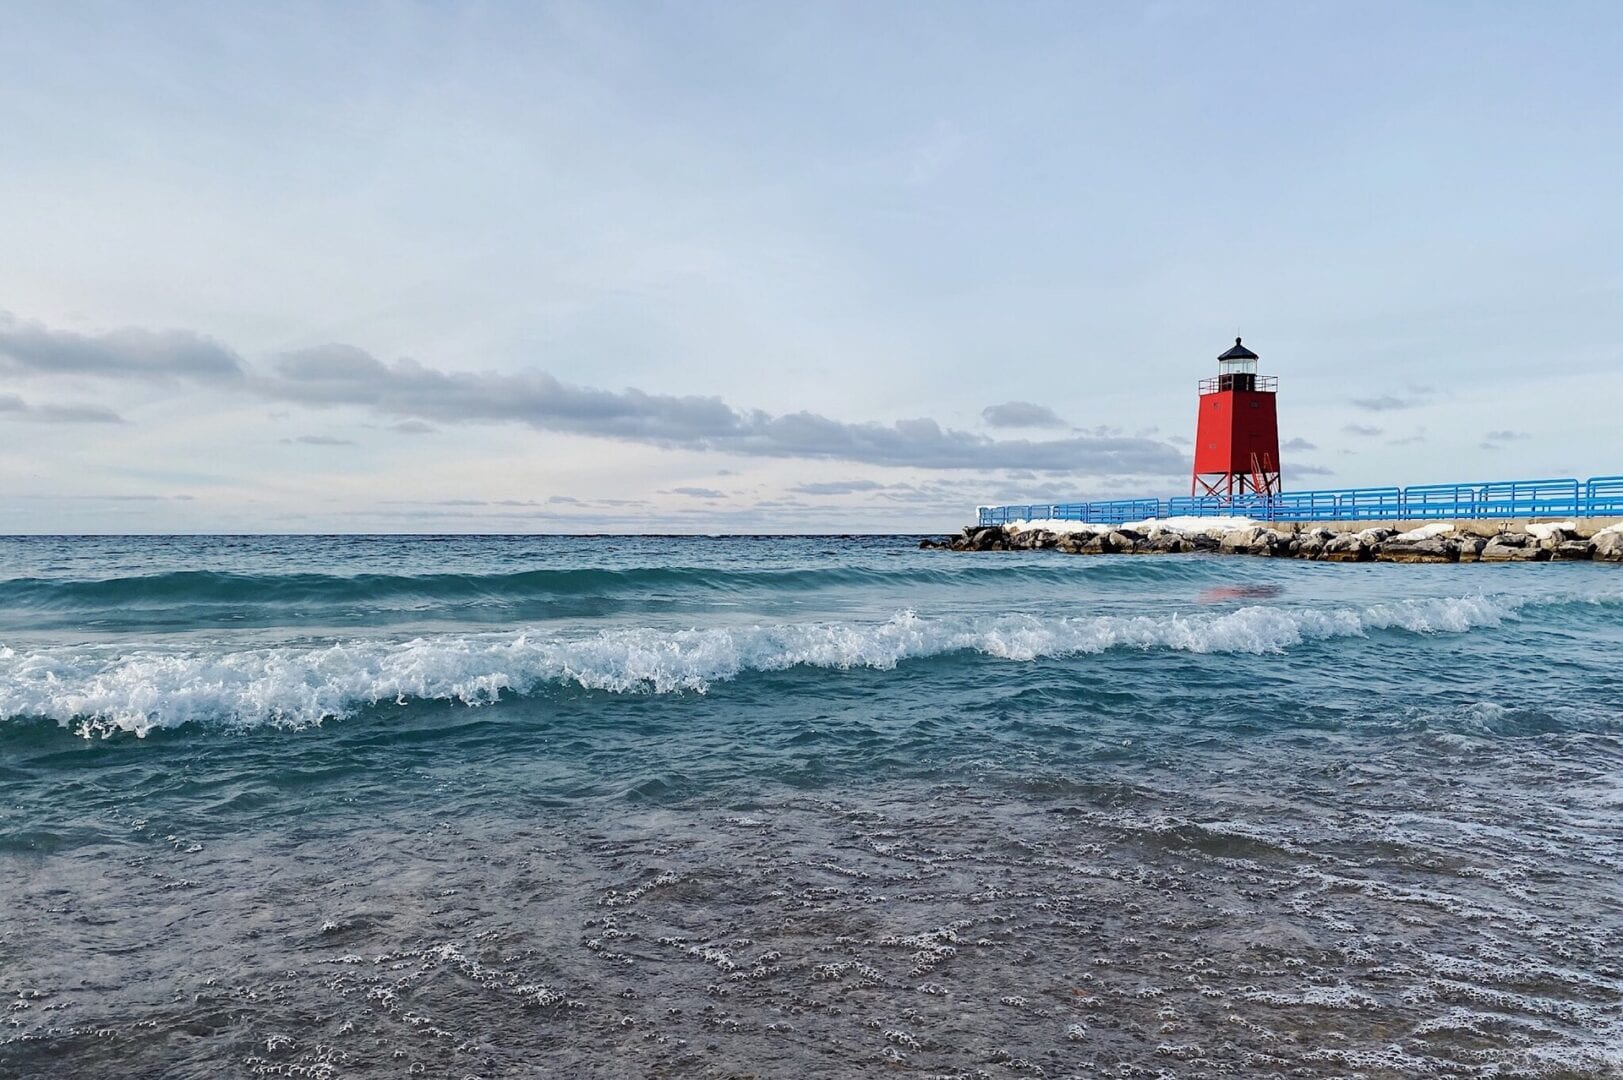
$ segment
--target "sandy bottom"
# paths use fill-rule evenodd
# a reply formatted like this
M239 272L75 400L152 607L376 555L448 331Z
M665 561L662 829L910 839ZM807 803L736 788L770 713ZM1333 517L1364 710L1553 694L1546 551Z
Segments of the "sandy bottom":
M1504 816L1481 792L1446 813L1396 807L1343 774L1315 781L1354 793L1338 812L1312 817L1296 802L1250 795L1243 777L1180 796L1131 785L1044 781L897 785L729 807L677 805L606 813L508 808L499 820L381 817L364 830L333 820L281 835L200 843L128 820L129 842L65 855L6 855L0 965L12 1001L0 1037L0 1073L9 1076L699 1076L1614 1076L1623 1062L1623 931L1616 857L1565 837L1562 806L1516 830L1474 823Z

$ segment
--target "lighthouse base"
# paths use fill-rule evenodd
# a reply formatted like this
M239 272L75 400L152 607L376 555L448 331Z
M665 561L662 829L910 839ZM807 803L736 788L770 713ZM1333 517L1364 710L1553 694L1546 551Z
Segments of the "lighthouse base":
M1234 498L1241 496L1259 496L1270 497L1279 494L1282 489L1280 472L1276 470L1266 471L1260 469L1254 472L1240 473L1195 473L1192 478L1191 495L1198 497Z

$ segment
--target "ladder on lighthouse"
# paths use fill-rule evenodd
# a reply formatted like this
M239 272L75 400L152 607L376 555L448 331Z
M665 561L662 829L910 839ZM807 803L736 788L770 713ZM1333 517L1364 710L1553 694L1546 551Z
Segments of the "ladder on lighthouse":
M1269 496L1275 494L1272 484L1267 477L1273 470L1269 467L1271 463L1269 455L1252 452L1251 457L1251 478L1253 493Z

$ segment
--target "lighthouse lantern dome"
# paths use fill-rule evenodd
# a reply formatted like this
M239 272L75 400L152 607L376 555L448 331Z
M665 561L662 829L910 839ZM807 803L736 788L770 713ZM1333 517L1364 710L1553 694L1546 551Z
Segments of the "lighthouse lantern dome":
M1227 350L1218 357L1220 375L1256 374L1259 355L1244 346L1240 337L1236 337L1234 346Z

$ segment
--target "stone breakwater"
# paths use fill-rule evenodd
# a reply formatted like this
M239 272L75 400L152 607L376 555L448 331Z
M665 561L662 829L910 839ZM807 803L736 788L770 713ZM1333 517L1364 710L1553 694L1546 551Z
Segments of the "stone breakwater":
M1573 521L1486 526L1482 523L1437 523L1406 531L1383 526L1354 531L1302 525L1221 522L1207 527L1143 522L1120 526L1065 525L1051 529L1036 523L966 527L959 536L921 541L921 547L963 551L1053 550L1070 554L1163 554L1205 552L1340 562L1470 563L1475 562L1573 561L1623 562L1623 524L1594 528Z

